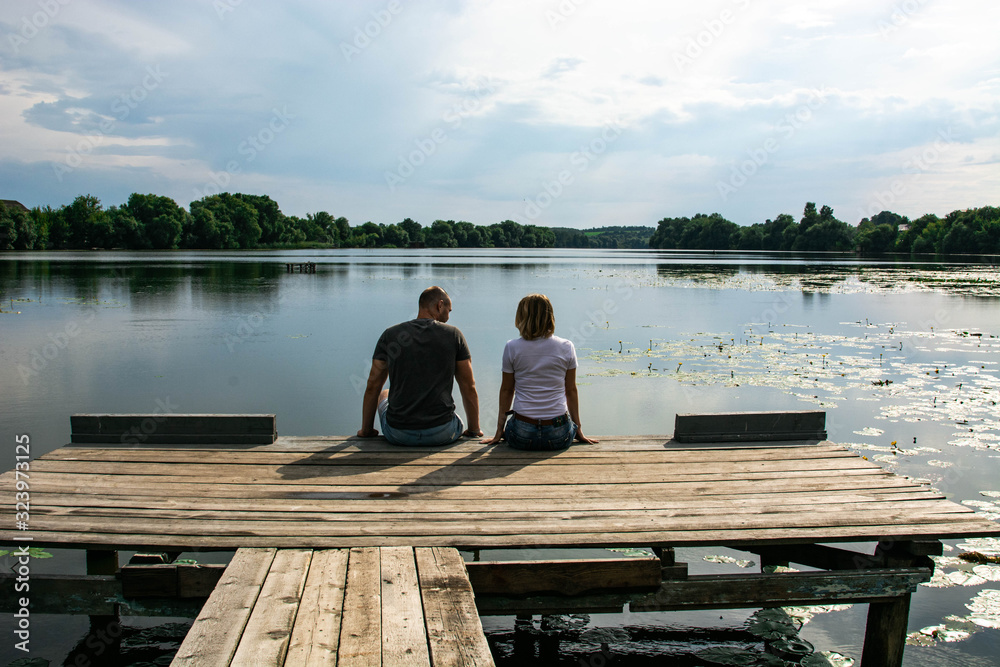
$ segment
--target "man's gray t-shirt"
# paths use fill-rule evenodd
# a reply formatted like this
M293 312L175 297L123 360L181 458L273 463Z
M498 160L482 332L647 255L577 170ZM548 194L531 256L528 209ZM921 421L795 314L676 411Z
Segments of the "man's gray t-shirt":
M387 362L389 378L389 407L386 415L389 425L399 429L424 429L442 425L451 420L455 410L455 403L452 397L453 382L457 362L472 358L466 339L458 328L429 319L416 319L387 328L378 341L372 359Z

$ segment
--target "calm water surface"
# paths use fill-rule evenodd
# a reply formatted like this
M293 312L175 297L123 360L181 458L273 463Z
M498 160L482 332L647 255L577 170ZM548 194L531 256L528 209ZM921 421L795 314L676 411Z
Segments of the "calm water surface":
M826 409L830 436L893 471L921 479L992 518L1000 518L1000 300L1000 273L990 264L921 264L865 261L828 255L704 254L634 251L346 251L265 253L112 253L0 254L0 433L13 468L14 433L30 433L35 456L68 442L70 414L80 412L276 413L280 435L353 434L360 426L361 395L375 341L385 327L415 316L418 292L435 283L453 296L452 320L469 339L487 430L494 424L503 342L517 335L512 318L519 298L531 292L545 292L555 304L558 334L572 339L579 350L582 417L589 435L668 434L676 412ZM942 561L942 586L922 587L912 602L911 630L944 624L964 640L907 648L906 665L1000 664L1000 630L969 624L970 605L1000 623L984 592L1000 588L996 571ZM579 651L598 650L605 640L622 653L675 651L690 627L741 628L750 611L695 614L622 614L573 620ZM865 606L816 614L800 633L820 649L859 658ZM59 663L88 630L86 618L39 618L34 626L32 655ZM697 572L753 571L757 564L714 562L754 558L736 551L691 549L678 554ZM35 572L80 571L79 554L56 550L53 558L35 561ZM317 274L287 274L284 263L315 260ZM0 665L25 656L0 642ZM512 619L484 619L498 633L512 629ZM975 550L998 549L998 544L978 543ZM970 548L951 541L953 555Z

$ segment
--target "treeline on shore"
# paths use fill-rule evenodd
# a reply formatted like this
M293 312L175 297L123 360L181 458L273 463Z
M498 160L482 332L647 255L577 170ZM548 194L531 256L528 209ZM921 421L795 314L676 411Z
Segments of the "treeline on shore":
M84 194L60 208L38 207L29 210L9 200L0 205L0 250L159 249L349 248L626 248L803 251L839 251L867 253L1000 254L1000 207L986 207L953 212L942 218L930 213L914 220L885 210L855 226L837 219L831 207L807 203L798 222L788 213L748 226L741 226L717 214L662 219L657 227L627 226L589 229L551 228L509 221L480 226L467 221L437 220L427 227L409 218L395 224L364 223L353 227L347 219L322 211L302 217L284 215L276 202L266 195L221 193L192 202L188 211L167 196L133 193L124 205L104 208L96 197Z
M98 198L81 194L72 203L59 208L37 207L29 210L12 201L0 206L0 250L159 249L231 249L320 247L325 248L537 248L570 247L618 248L647 247L653 227L609 227L592 230L554 229L507 220L482 227L466 221L438 220L426 227L409 218L394 224L376 224L371 221L352 227L347 219L322 211L302 217L284 215L276 202L266 195L222 193L191 202L189 212L167 196L133 193L124 205L104 208Z
M986 207L953 212L942 218L930 213L915 220L884 210L870 218L864 218L856 227L837 219L829 206L822 206L818 211L815 203L806 203L801 219L797 223L791 215L781 214L773 220L741 227L717 214L662 219L649 241L649 247L660 249L813 251L855 251L865 254L900 253L968 254L1000 254L1000 207Z

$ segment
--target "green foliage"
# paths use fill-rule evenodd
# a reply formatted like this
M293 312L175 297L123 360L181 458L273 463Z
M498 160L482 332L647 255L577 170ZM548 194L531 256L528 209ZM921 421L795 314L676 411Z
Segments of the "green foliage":
M0 206L0 250L119 248L132 249L247 249L260 247L345 248L407 247L456 248L637 248L714 250L845 251L872 253L1000 254L1000 207L986 207L952 212L943 219L931 214L912 220L886 210L863 220L855 227L837 219L831 207L808 202L798 223L788 213L748 226L739 226L717 213L662 219L655 228L639 226L604 227L585 230L524 225L511 220L480 226L467 221L435 220L428 228L409 218L395 224L365 223L353 229L346 218L321 211L303 218L283 215L277 203L268 196L222 193L190 203L190 214L168 197L133 193L126 204L103 209L98 198L85 194L59 209L37 207L26 213L21 208Z
M709 216L699 214L692 218L666 218L661 220L649 243L650 248L675 249L755 250L790 251L857 251L868 255L892 252L954 254L1000 254L1000 208L990 207L952 212L944 220L930 214L912 221L903 216L887 211L862 220L856 228L837 219L830 207L824 206L817 210L816 204L809 202L798 224L790 215L782 214L774 219L744 227L736 227L716 214Z

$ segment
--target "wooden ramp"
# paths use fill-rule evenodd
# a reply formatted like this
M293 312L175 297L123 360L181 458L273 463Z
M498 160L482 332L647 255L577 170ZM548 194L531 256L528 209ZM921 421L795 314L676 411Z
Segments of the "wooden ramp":
M377 666L490 666L494 664L482 629L465 566L457 551L449 548L359 547L350 549L269 549L247 548L238 550L195 622L171 664L175 667L191 666L210 667L236 665L308 667L314 665Z

